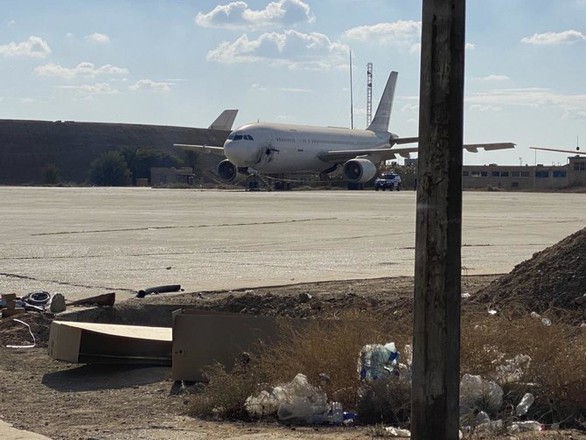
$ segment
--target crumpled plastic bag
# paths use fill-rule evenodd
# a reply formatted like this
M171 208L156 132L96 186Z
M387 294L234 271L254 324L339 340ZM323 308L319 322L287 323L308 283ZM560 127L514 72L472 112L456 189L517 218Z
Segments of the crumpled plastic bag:
M464 374L460 383L460 416L463 417L472 414L477 410L484 411L488 413L495 413L500 409L503 403L503 390L499 385L492 381L485 380L479 375Z
M326 393L311 385L305 375L298 373L290 383L274 387L271 392L263 391L256 396L249 396L245 402L245 408L252 416L261 416L276 413L280 421L297 424L311 424L323 420L325 414L329 409Z
M396 348L394 343L392 342L383 345L379 344L370 344L366 345L361 349L358 361L358 372L361 380L370 381L376 380L382 377L392 375L398 373L397 367L399 362L399 353Z

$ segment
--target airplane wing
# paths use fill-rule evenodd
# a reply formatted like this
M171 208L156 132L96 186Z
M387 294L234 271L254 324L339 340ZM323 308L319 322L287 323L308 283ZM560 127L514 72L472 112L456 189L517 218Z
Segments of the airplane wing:
M217 146L200 145L184 144L173 144L173 146L193 150L203 153L211 153L220 155L224 155L224 148Z
M586 155L586 152L582 152L578 150L555 149L552 148L534 147L529 147L530 149L546 151L559 152L567 153L577 155Z
M370 156L376 161L390 160L400 156L406 158L410 158L410 154L418 151L418 147L382 147L378 148L345 150L331 150L318 154L318 158L326 162L339 163L352 159L359 156ZM484 143L482 144L465 144L463 148L471 152L478 152L479 148L489 151L494 150L514 148L515 143ZM413 138L404 138L392 139L398 144L418 142L418 138Z

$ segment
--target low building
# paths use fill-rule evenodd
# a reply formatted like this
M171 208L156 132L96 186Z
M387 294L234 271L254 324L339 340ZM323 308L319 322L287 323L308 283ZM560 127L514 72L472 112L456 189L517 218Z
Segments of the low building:
M192 168L186 167L177 169L173 167L169 168L157 167L153 167L151 170L151 186L163 186L180 184L181 185L194 185L195 181L195 175Z
M534 166L528 165L499 165L495 164L485 165L463 165L463 189L500 188L510 190L551 190L575 187L586 186L586 157L577 155L569 158L567 165L549 166L539 164ZM406 159L404 167L414 169L417 165L417 159Z
M469 165L463 167L463 188L483 188L492 187L506 189L531 189L544 190L566 188L576 186L586 186L586 157L570 157L568 164L557 166L548 166L540 164L533 166L526 165L510 166L504 166L495 164L485 165Z

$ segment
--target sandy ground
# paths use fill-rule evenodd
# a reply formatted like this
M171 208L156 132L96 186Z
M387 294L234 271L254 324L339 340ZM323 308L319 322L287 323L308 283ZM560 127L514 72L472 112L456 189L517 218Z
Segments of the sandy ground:
M317 439L364 440L373 438L372 427L287 427L274 422L245 423L235 422L205 421L187 416L191 395L176 392L177 387L170 377L170 369L165 367L96 366L63 363L49 358L46 350L47 332L40 331L51 323L37 317L33 328L39 337L39 347L31 349L16 349L0 348L0 418L18 428L26 429L56 439L227 439ZM228 305L236 295L247 299L239 303L241 307L247 301L250 306L253 299L268 295L277 299L265 305L270 313L286 307L302 315L305 307L297 301L300 293L310 294L318 301L320 313L326 315L342 308L353 294L352 303L360 308L381 309L393 304L410 307L413 286L411 277L377 279L303 284L271 288L260 288L245 292L205 292L210 301ZM123 313L130 315L135 309L151 310L151 324L161 319L154 305L173 304L193 305L205 300L196 294L178 296L158 295L123 303L120 307ZM516 435L517 439L529 438L550 439L571 438L577 440L586 440L586 434L573 431L548 431ZM0 330L3 344L26 342L27 335L21 328L4 324ZM463 289L472 294L497 277L493 276L465 277Z

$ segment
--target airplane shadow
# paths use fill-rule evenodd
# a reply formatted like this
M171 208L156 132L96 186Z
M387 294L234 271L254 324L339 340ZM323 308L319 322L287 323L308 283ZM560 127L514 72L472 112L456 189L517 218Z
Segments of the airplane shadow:
M164 381L170 377L171 367L155 366L110 365L84 365L76 368L45 374L42 379L42 383L52 389L63 392L91 391L107 389L117 389L130 388L141 385Z

